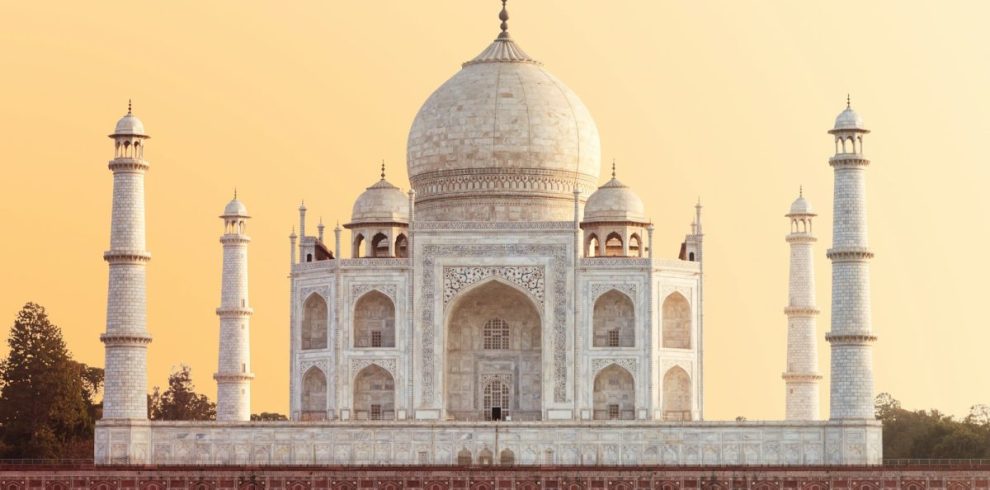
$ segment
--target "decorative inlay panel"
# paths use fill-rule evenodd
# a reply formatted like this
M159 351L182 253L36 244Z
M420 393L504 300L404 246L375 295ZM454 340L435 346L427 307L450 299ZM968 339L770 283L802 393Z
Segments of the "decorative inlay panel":
M369 359L364 358L360 359L351 359L351 378L366 367L373 364L378 366L388 371L395 379L396 373L396 360L392 358L384 359Z
M614 289L627 295L633 302L637 302L637 286L633 283L592 283L590 286L590 296L592 304L596 301L598 297L607 292Z
M637 373L637 359L633 358L600 358L591 360L591 368L592 376L596 376L598 372L607 367L614 364L627 370L632 375L635 377Z
M497 277L503 279L524 289L534 298L538 301L540 307L544 307L544 267L540 266L455 266L443 268L443 302L445 308L454 297L463 289L482 280L492 277Z
M326 359L319 359L317 360L303 360L299 362L299 371L300 376L304 376L305 374L310 368L315 367L319 368L323 373L323 374L329 378L331 373L329 371L329 361Z
M440 288L435 272L437 260L443 257L476 257L480 258L501 257L550 257L549 278L553 293L552 318L552 367L555 402L565 402L567 397L566 331L567 311L567 268L570 258L567 245L559 244L515 244L493 245L469 244L448 245L444 244L423 245L421 254L423 265L421 279L421 303L419 307L422 333L421 346L423 369L421 376L421 397L424 404L433 404L436 379L435 365L436 361L434 322L438 312L434 311L437 292Z
M374 290L378 291L387 296L395 303L397 294L397 289L396 285L392 284L381 285L365 283L351 284L351 301L353 302L369 291Z

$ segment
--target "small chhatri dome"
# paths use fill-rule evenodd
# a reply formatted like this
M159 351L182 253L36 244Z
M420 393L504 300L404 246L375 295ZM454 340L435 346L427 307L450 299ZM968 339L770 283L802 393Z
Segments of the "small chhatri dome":
M797 199L791 205L789 214L786 216L806 215L811 216L815 216L813 209L809 202L803 197L803 189L802 189Z
M836 118L833 130L866 130L863 119L851 108L851 101L848 95L847 97L847 106Z
M116 124L114 132L111 136L138 136L147 137L144 126L141 120L136 117L132 112L131 100L128 100L128 111Z
M233 199L225 206L223 216L221 217L249 217L248 211L246 207L237 197L237 191L235 190Z
M619 181L615 176L614 163L612 178L592 194L588 199L584 209L584 222L630 222L646 224L644 204L632 189Z
M388 182L385 178L384 163L382 163L381 179L376 183L365 190L356 200L353 206L352 213L351 225L362 223L408 223L409 217L409 198L397 187Z

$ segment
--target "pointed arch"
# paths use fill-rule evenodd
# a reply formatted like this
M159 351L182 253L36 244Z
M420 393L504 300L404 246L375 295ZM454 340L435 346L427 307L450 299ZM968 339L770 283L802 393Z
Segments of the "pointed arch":
M590 233L585 242L585 257L596 257L600 255L600 249L601 245L598 236L594 233Z
M635 418L635 386L634 379L631 373L622 367L615 364L611 364L597 373L594 380L593 390L594 420L631 420Z
M325 420L327 411L327 381L326 376L322 370L315 366L307 370L303 376L302 389L302 420Z
M594 304L593 311L593 347L635 347L635 308L632 299L626 294L615 289L613 289L598 297Z
M353 314L353 335L355 348L388 348L395 347L395 306L391 298L377 290L371 290L360 297L355 303Z
M605 256L612 257L619 257L625 255L623 247L623 239L618 232L612 232L607 237L605 241Z
M692 400L690 376L681 366L673 366L663 375L662 396L663 420L691 420Z
M356 420L395 420L395 383L392 374L377 364L370 364L357 373L354 380L354 392L352 406Z
M365 236L361 233L355 233L352 242L352 258L358 258L362 257L362 249L364 246Z
M506 448L501 451L500 456L500 462L499 460L500 465L515 465L515 457L514 452L510 449Z
M632 257L643 257L643 248L642 241L639 235L635 233L631 235L629 240L628 255Z
M385 233L378 233L373 236L371 243L371 257L380 258L385 258L390 256L390 241L388 237Z
M306 350L324 349L327 347L328 327L328 306L326 300L319 294L314 292L304 301L303 308L303 314L301 334L301 349Z
M396 239L394 248L395 252L395 257L400 258L408 258L408 240L405 234L399 234Z
M466 448L462 448L457 454L457 464L463 466L468 466L472 464L473 460L471 452Z
M480 465L486 466L490 466L494 463L494 459L493 454L489 449L486 448L481 451L480 450L478 460Z
M691 326L692 322L690 305L687 299L679 292L672 292L664 301L662 305L662 347L668 348L691 349Z

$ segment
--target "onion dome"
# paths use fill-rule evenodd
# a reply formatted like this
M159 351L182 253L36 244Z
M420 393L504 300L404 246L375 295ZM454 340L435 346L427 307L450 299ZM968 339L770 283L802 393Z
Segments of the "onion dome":
M852 130L855 131L867 131L863 119L851 107L851 101L847 95L847 106L836 118L834 126L832 131Z
M144 125L140 119L138 119L132 112L131 103L129 100L128 105L128 111L116 124L114 132L111 136L133 136L148 137L145 133Z
M587 108L569 88L523 51L509 35L506 22L508 17L503 5L501 34L475 58L463 64L461 70L437 89L421 107L411 127L407 144L407 162L411 185L415 191L417 219L432 221L565 221L573 218L573 192L576 186L585 192L593 189L600 174L600 142L597 128Z
M366 189L356 200L353 206L351 222L345 226L349 227L357 224L372 223L394 223L407 224L409 220L409 203L408 196L397 187L385 180L384 167L383 164L381 180Z
M225 206L223 214L221 217L227 218L228 217L250 217L246 207L237 197L236 190L233 199Z
M600 187L588 198L584 210L584 217L583 222L618 222L647 223L644 204L632 189L616 179L613 169L613 178Z
M789 217L794 216L816 216L811 205L803 196L803 188L798 197L791 205L790 210L787 216Z

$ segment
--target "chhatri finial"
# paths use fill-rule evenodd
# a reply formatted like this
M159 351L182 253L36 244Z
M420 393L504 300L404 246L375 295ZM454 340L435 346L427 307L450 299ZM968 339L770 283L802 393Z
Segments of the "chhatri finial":
M237 200L238 194L236 186L234 189L233 195L233 199L236 200Z
M506 7L507 0L502 0L502 9L499 15L499 18L501 21L500 27L502 32L498 35L499 39L504 39L509 37L507 20L508 22L509 16Z
M381 171L380 176L382 181L386 180L385 179L385 162L383 158L381 165Z
M132 101L130 98L128 101L128 110L127 115L132 115Z
M799 198L803 198L803 185L800 185L799 188Z
M616 162L615 158L613 158L612 163L612 178L615 179L616 177Z
M847 109L851 109L851 97L849 93L847 93Z

